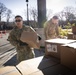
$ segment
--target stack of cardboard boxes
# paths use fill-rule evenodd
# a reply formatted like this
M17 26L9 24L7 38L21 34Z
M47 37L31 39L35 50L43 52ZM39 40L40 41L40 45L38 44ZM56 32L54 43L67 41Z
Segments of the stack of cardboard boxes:
M76 27L74 26L72 26L72 33L68 33L68 39L72 39L76 40Z
M72 33L68 33L68 39L72 39L76 40L76 34Z
M76 46L75 48L76 44L76 40L64 39L53 39L49 40L45 40L45 56L49 56L47 55L52 56L56 58L60 59L61 62L60 63L74 70L76 70Z

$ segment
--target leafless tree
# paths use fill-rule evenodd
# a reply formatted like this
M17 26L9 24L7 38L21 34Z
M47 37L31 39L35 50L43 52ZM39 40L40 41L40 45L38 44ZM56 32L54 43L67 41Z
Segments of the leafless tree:
M30 10L30 14L34 21L37 21L38 14L37 9L33 8L31 9Z
M12 12L9 8L6 13L6 18L8 24L11 17Z
M53 13L53 11L51 9L47 9L46 13L47 12L46 18L47 20L50 19Z
M75 17L75 13L76 11L74 7L73 7L67 6L69 7L65 7L63 11L65 14L66 21L67 20L74 19Z
M55 14L58 16L60 20L64 20L65 13L62 11Z
M7 9L3 3L0 3L0 22L2 18L4 16Z
M32 18L34 21L34 27L38 26L37 25L37 21L38 15L37 9L34 8L34 6L31 10L30 8L30 13L29 13L31 17L30 20Z
M60 12L56 14L59 16L60 20L64 20L64 19L68 21L71 20L75 19L75 13L76 11L74 7L73 7L67 6L69 7L64 7L64 9Z

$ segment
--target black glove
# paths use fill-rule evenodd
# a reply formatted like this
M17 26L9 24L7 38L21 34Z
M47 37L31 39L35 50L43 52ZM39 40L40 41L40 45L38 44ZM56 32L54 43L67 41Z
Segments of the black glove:
M41 40L42 39L41 36L38 35L38 40Z
M19 40L20 46L25 46L26 45L27 47L28 44L24 42L20 41Z

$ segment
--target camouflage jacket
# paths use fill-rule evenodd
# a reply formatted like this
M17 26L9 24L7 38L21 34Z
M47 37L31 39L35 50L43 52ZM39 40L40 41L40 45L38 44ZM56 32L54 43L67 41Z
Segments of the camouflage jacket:
M26 31L30 31L31 33L32 29L34 32L34 29L32 27L26 26L23 25L22 29L18 29L16 25L9 34L8 39L8 40L11 44L17 48L18 47L19 47L20 40L21 34L24 30Z
M59 37L59 32L58 25L52 23L50 19L49 21L45 22L44 33L46 39L52 39L57 37L58 35Z

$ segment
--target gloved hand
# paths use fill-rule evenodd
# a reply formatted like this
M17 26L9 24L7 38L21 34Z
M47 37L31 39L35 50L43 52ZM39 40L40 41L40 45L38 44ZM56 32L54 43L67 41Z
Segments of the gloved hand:
M29 45L27 43L20 41L19 42L20 46L22 46Z
M42 39L40 35L38 35L38 40L41 40Z

